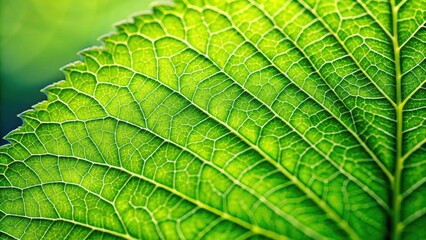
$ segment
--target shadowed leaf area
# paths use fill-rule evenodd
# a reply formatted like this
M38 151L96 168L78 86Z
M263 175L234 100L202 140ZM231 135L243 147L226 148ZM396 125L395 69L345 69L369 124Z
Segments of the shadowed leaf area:
M102 38L104 46L83 50L81 54L83 60L64 67L66 79L43 89L49 99L21 115L25 124L5 137L11 143L0 148L0 237L8 239L62 239L107 238L154 239L426 239L426 86L426 2L422 0L383 1L349 0L273 0L188 0L154 7L152 13L139 15L118 25L115 32Z

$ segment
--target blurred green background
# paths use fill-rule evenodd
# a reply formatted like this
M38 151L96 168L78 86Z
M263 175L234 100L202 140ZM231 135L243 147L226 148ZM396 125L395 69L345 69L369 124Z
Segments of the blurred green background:
M52 83L63 79L64 77L59 68L69 63L81 59L75 54L80 50L95 45L101 45L96 39L102 35L112 31L112 25L119 20L127 19L132 13L148 9L152 0L0 0L0 121L1 127L0 131L1 144L7 143L2 138L9 132L23 123L16 115L30 108L35 104L47 98L39 90Z

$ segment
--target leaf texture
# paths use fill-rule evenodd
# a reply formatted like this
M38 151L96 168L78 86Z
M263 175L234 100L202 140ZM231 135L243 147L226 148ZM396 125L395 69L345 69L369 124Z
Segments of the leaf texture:
M335 0L273 0L188 0L154 7L152 13L135 16L131 21L118 24L115 32L102 38L104 46L84 50L80 54L84 60L64 67L66 80L43 89L49 99L21 115L25 124L5 137L11 144L0 147L0 237L13 239L70 238L187 239L386 239L426 239L426 61L426 2L422 0Z

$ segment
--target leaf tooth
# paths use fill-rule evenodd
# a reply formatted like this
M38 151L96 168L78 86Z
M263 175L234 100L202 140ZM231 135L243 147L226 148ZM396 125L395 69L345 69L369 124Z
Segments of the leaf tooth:
M40 92L44 93L48 98L48 101L50 96L51 96L50 93L53 93L52 90L57 89L64 87L67 83L66 84L66 80L62 80L48 85L40 90Z
M77 53L79 56L84 57L90 55L97 55L97 54L106 50L104 46L92 46L87 48L86 48L79 51Z
M133 18L129 18L129 19L122 20L117 22L113 24L113 27L115 31L112 32L114 33L119 32L124 30L124 31L130 26L134 26L134 20Z
M35 110L33 109L28 109L23 112L18 114L17 116L24 122L30 118L34 118L35 116Z
M128 19L121 20L116 22L112 24L113 30L109 32L98 37L97 40L102 43L104 43L105 40L103 39L109 38L113 36L117 35L117 33L126 28L124 26L136 25L135 24L134 12ZM97 46L92 47L86 48L88 49L95 48L100 48ZM84 49L79 52L85 51L86 49ZM148 11L149 13L152 11Z
M144 17L143 16L149 17L151 20L153 17L154 12L154 8L155 8L159 6L169 6L171 7L175 5L172 2L168 3L155 3L155 2L151 4L151 9L137 11L133 13L126 19L121 20L116 22L112 24L112 26L114 30L113 31L103 35L98 38L98 40L103 38L105 36L109 37L108 36L117 34L117 33L127 29L130 27L136 27L140 25L141 21Z
M44 100L40 102L32 106L31 105L31 109L25 111L20 114L19 115L19 116L24 117L31 117L36 118L35 114L40 111L43 111L47 109L51 101L47 100Z
M35 129L40 125L40 121L36 118L36 111L32 110L28 110L18 115L18 117L22 120L23 124L22 128L29 129L27 128Z
M59 69L65 74L65 75L70 72L74 70L85 70L86 66L85 65L82 61L79 60L66 65Z
M158 3L152 6L152 14L154 14L154 16L158 17L164 14L164 12L172 11L176 11L176 7L180 7L179 6L178 4L166 4Z
M49 103L47 100L45 100L41 102L34 105L29 109L22 112L17 115L21 120L22 124L15 129L11 131L2 138L9 142L10 143L5 145L14 145L14 143L19 142L20 138L21 135L28 132L28 129L34 129L36 126L33 125L38 125L40 123L37 119L37 118L36 114L38 110L42 110L46 108ZM38 122L37 124L33 123Z
M131 16L127 19L125 19L117 22L112 25L113 27L113 31L106 33L96 39L104 45L102 46L106 46L106 41L107 43L109 39L111 39L115 37L120 33L126 32L130 32L127 30L131 29L133 32L137 32L138 30L136 22L138 22L136 17L135 16ZM149 15L153 13L149 11L147 11L149 12L145 15Z
M67 84L65 80L61 80L63 81L56 82L47 86L40 90L46 97L47 99L40 102L36 104L31 106L31 108L22 112L16 115L22 120L22 124L4 136L3 139L7 140L10 143L14 142L14 136L19 134L25 133L25 129L30 128L34 129L33 123L38 119L37 112L43 111L48 108L48 105L56 99L58 98L56 94L51 90L61 88L60 86ZM65 67L73 65L70 64Z
M133 18L132 18L134 23L133 24L137 27L139 31L138 31L140 34L140 30L144 27L143 26L149 23L155 22L156 21L154 15L153 17L153 13L155 12L151 11L148 13L144 13L137 15L133 16Z
M15 161L14 158L7 153L11 146L12 145L8 144L6 145L0 146L0 166L6 166L14 162ZM1 169L0 174L0 183L4 183L8 182L8 185L6 186L11 186L11 183L7 180L2 182L3 178L4 180L5 178L4 174L6 170L5 168L0 168ZM0 212L1 215L3 213L1 212Z
M110 51L109 53L105 44L102 46L95 46L88 48L85 49L79 52L78 53L82 60L86 65L86 71L94 73L103 65L108 65L115 64L111 54Z
M94 72L100 68L103 63L103 62L99 61L102 59L101 55L109 55L106 50L105 46L93 46L82 50L77 53L82 59L82 60L87 66L89 71L90 71ZM93 64L97 65L94 67Z
M113 36L117 34L114 30L113 32L110 32L102 35L97 38L98 41L102 43L106 42L105 41L105 39L111 38Z
M21 135L23 132L22 130L23 126L18 126L17 128L11 131L4 136L3 139L7 141L9 143L0 147L3 148L5 146L12 145L13 147L14 143L19 142L18 138L17 140L16 137L17 135Z

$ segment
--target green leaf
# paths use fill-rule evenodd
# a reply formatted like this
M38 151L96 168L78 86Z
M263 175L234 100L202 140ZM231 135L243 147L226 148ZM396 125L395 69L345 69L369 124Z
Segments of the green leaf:
M65 67L66 80L45 88L49 100L22 114L24 125L6 136L11 143L0 148L0 235L9 238L80 238L215 239L275 238L280 239L385 239L426 239L426 86L426 4L425 0L379 1L347 0L333 1L295 0L279 1L255 0L203 1L189 0L154 8L152 13L140 15L116 26L116 32L102 38L105 48L86 49L81 54L84 60Z

